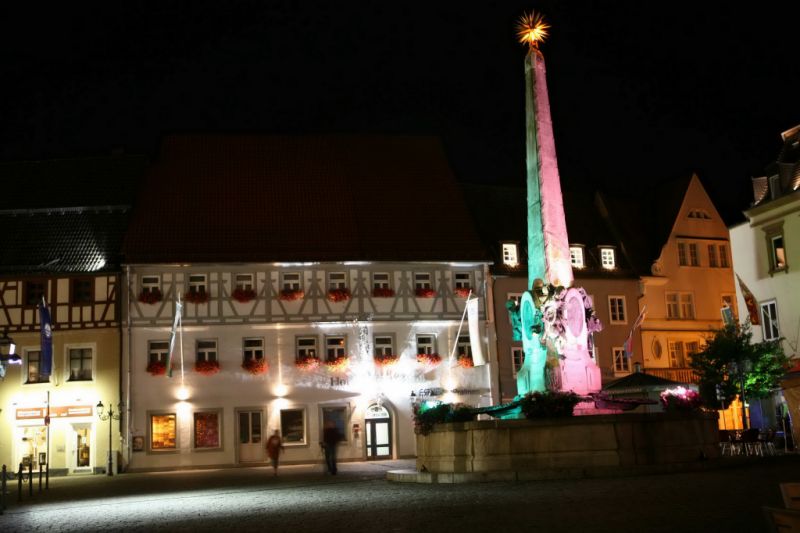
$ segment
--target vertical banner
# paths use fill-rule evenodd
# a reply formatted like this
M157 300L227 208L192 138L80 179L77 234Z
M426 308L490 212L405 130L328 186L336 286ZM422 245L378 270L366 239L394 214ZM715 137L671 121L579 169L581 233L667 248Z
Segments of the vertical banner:
M478 366L486 364L485 358L482 352L482 347L478 311L478 298L471 298L466 303L470 342L472 353L473 365Z
M41 376L50 376L52 372L52 328L51 317L44 296L43 296L40 305L41 350L39 372Z
M176 303L176 310L173 324L170 336L169 345L169 351L166 364L167 377L172 377L172 365L175 341L179 326L181 323L181 319L182 305L179 299Z

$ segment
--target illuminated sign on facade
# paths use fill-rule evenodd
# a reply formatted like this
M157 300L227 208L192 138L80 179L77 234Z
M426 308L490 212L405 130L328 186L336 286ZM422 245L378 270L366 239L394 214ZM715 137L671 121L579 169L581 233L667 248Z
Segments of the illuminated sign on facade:
M50 418L79 417L93 416L93 406L54 406L50 408ZM30 408L20 408L16 410L16 420L24 420L44 418L47 414L47 407L32 407Z

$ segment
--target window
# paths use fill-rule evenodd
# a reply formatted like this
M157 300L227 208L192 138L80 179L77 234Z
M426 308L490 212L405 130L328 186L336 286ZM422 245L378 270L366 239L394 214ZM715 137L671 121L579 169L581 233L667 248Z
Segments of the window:
M472 357L472 354L469 336L459 336L457 344L457 358L466 357Z
M779 235L771 237L771 269L775 271L785 269L786 265L786 261L783 235Z
M326 361L332 362L341 357L346 357L346 337L342 336L326 336Z
M507 297L506 301L514 301L518 306L520 303L522 293L507 293Z
M601 258L601 266L605 269L615 269L615 253L614 249L610 248L600 248Z
M514 267L518 265L518 245L514 243L502 243L503 263L508 266Z
M189 275L189 292L196 294L204 294L207 292L206 281L206 276L202 274Z
M293 291L299 291L301 288L301 282L300 274L295 272L281 273L281 284L282 290Z
M297 337L296 342L296 360L300 361L311 358L318 358L317 347L317 337Z
M175 413L170 413L166 414L150 414L150 449L154 451L165 450L177 450L177 444L176 417Z
M92 380L92 348L71 348L69 351L70 370L69 381L81 381Z
M719 245L719 266L722 268L729 268L729 262L728 258L727 245Z
M512 369L513 375L516 376L516 375L522 367L524 360L524 351L522 347L516 346L511 347Z
M159 276L142 276L141 281L141 290L142 294L160 294L160 280Z
M35 306L41 303L45 290L45 283L42 281L27 281L24 285L25 297L25 304L28 306Z
M414 273L414 279L415 289L431 289L431 273Z
M688 264L686 249L686 244L681 242L677 243L678 251L678 258L680 266L687 266Z
M699 266L698 248L696 243L688 243L689 257L689 262L691 266Z
M680 302L681 318L686 319L694 319L695 317L694 312L693 297L692 293L680 293Z
M385 356L394 354L393 345L393 338L390 336L375 336L374 341L374 352L375 356Z
M264 351L263 346L264 342L262 338L245 338L243 341L243 361L245 362L255 360L259 360L264 358Z
M695 319L694 311L693 298L693 293L673 292L666 292L667 318L672 319Z
M680 341L670 341L668 342L670 361L670 366L673 368L685 368L684 344Z
M436 343L436 339L434 335L417 335L416 339L417 343L417 354L432 354L437 352L435 344Z
M221 411L209 411L205 412L195 412L193 416L194 449L217 449L221 448L220 430L221 426L220 421L221 415Z
M685 342L685 353L687 357L687 360L691 360L691 356L699 352L699 343L695 341Z
M718 267L717 258L717 247L713 244L709 244L707 247L708 251L709 267L714 268Z
M585 267L584 256L584 251L582 246L571 246L570 249L570 258L572 266L575 268L581 269Z
M285 409L280 411L281 434L285 445L302 444L306 444L305 413L305 409Z
M76 304L83 304L92 303L93 299L93 279L73 279L72 284L71 303Z
M454 277L455 281L455 288L468 289L472 288L471 279L471 274L463 272L457 272Z
M26 351L27 359L27 377L26 382L27 384L40 383L45 383L49 382L49 376L43 376L40 374L41 352L37 350Z
M196 362L204 362L202 361L210 362L217 361L217 340L198 340L196 346Z
M373 288L382 289L387 289L391 288L390 277L388 273L373 273L372 276L373 284Z
M629 359L626 355L623 347L612 347L612 354L614 362L614 368L615 372L621 373L630 372L630 363Z
M776 340L780 338L779 327L777 315L777 304L775 300L760 304L761 312L761 317L763 336L764 340Z
M322 429L332 423L337 430L339 434L344 441L348 441L347 422L348 418L347 407L343 406L326 406L322 408L322 427L320 430L320 435L322 435Z
M249 290L253 290L253 274L235 274L235 289L242 291Z
M730 294L721 296L722 306L724 307L726 306L731 309L732 316L736 322L737 316L735 305L736 300L734 295Z
M678 293L666 293L667 314L667 318L672 319L676 319L680 318L679 296Z
M169 341L148 341L148 364L161 363L166 365L168 359L169 349Z
M688 218L693 219L711 220L711 217L708 212L702 209L695 209L697 208L689 210Z
M625 296L609 296L608 300L609 302L609 314L611 323L622 324L627 323L626 317L625 300Z
M347 288L346 279L346 274L343 272L329 272L328 275L328 289L331 290L339 289L343 289Z

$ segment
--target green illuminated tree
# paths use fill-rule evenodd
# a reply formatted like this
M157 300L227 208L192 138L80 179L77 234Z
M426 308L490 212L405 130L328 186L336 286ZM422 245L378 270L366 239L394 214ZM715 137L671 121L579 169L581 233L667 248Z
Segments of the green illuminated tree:
M717 398L717 388L718 384L722 399L727 405L740 391L739 374L731 371L731 363L735 363L739 369L749 362L750 370L744 373L745 385L745 395L748 399L763 398L769 395L770 391L778 386L778 380L784 374L788 364L788 359L784 353L779 340L751 343L752 334L749 322L743 325L731 325L715 331L701 351L693 355L690 365L699 378L699 391L705 405L709 407L720 408L720 402Z

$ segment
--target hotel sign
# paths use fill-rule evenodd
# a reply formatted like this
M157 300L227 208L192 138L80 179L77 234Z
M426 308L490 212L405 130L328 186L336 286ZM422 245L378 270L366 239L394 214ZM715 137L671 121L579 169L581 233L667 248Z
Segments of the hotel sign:
M52 406L50 409L50 418L84 417L93 415L93 406ZM44 419L47 414L47 407L31 407L29 408L20 408L16 410L16 420Z

